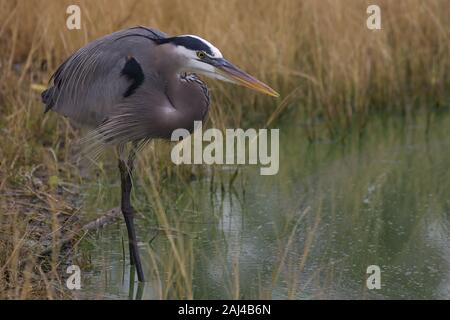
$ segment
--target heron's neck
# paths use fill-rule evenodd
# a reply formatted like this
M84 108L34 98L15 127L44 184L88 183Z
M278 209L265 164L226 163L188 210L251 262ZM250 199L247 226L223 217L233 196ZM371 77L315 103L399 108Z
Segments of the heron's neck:
M199 83L195 81L186 80L181 77L181 73L183 73L183 66L185 63L173 50L170 45L163 45L157 46L158 50L155 61L161 77L165 85L165 93L172 106L176 111L177 115L182 119L183 125L190 126L195 121L201 121L205 115L208 108L209 102L208 98L205 94L205 91Z
M190 114L197 120L201 120L206 110L204 109L207 107L205 93L202 89L200 83L192 80L186 79L179 73L174 73L166 78L166 94L174 108L181 112L186 112L188 116Z
M180 77L177 73L172 73L174 74L164 76L165 84L165 93L173 109L169 113L171 114L170 118L171 128L176 129L181 128L189 130L191 133L194 128L194 122L203 120L207 112L209 104L209 101L206 97L204 92L199 84L193 81L188 81Z

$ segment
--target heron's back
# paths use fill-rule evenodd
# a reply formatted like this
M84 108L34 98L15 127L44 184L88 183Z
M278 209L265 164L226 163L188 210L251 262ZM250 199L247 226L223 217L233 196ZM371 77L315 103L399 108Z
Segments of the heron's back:
M126 97L134 93L144 81L156 91L163 90L156 79L157 75L151 64L152 53L156 44L152 41L147 40L143 41L141 37L132 37L128 35L137 34L143 35L150 39L157 39L166 38L165 34L157 30L141 27L137 27L116 32L93 41L77 51L60 66L52 77L53 86L42 93L42 99L46 107L45 111L52 110L70 118L80 124L91 126L98 126L114 113L113 108L117 107ZM136 66L135 60L140 62Z

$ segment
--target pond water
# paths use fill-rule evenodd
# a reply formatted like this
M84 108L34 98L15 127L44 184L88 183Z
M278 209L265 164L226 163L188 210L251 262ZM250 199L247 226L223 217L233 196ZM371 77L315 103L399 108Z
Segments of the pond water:
M147 179L139 179L133 202L143 217L137 220L141 253L148 282L139 286L129 266L125 226L121 221L85 238L80 247L80 254L88 261L83 267L83 288L77 295L86 298L154 299L169 298L226 299L232 298L305 299L371 299L450 298L450 173L450 116L436 115L431 119L399 120L373 119L363 136L350 137L343 142L329 141L307 142L302 126L289 125L280 129L280 173L274 176L259 176L259 167L215 168L214 172L180 187L173 178L159 188L166 194L160 198L163 213L156 214L158 206L148 195L151 188ZM109 185L106 179L92 186L85 210L108 210L112 203L118 203L119 189L116 181ZM381 274L381 289L368 290L367 285L367 268L372 265L380 266Z

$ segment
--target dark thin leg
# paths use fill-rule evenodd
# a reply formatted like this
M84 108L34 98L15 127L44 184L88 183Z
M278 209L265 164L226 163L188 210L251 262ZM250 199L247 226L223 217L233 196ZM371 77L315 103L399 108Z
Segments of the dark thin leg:
M137 290L135 299L133 300L142 300L144 292L144 288L145 284L141 282L139 282L137 286Z
M130 198L132 186L131 173L133 169L134 155L134 151L132 151L128 159L128 163L123 160L119 157L119 168L121 176L121 188L122 192L121 207L122 211L125 221L128 233L129 246L130 252L130 260L131 264L136 266L137 276L138 274L138 280L141 282L145 281L141 262L137 242L137 240L134 223L134 208L132 207Z

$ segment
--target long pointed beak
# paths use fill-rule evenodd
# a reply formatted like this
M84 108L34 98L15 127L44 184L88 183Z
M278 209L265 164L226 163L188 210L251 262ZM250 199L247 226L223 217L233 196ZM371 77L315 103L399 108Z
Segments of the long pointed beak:
M213 63L212 63L220 75L226 78L230 81L236 84L242 85L249 88L268 95L275 97L281 96L273 89L264 83L260 81L252 76L241 70L223 58L215 59Z

